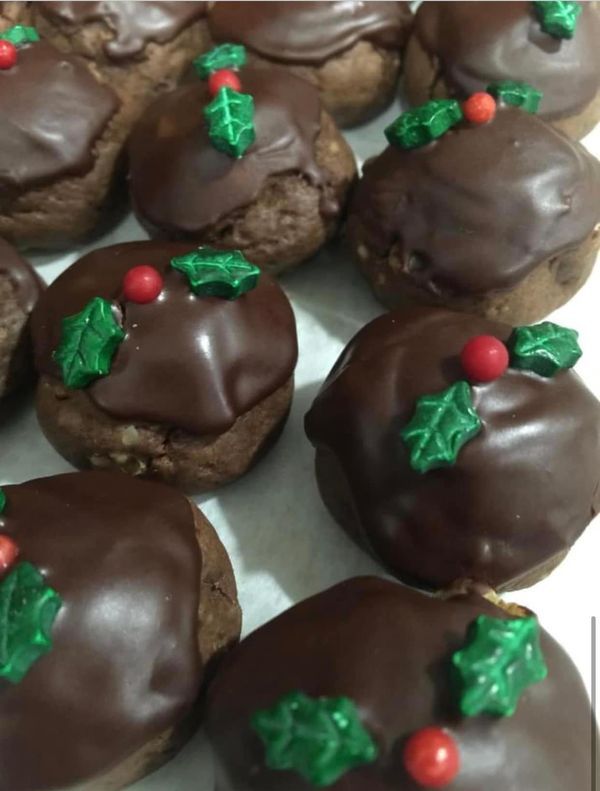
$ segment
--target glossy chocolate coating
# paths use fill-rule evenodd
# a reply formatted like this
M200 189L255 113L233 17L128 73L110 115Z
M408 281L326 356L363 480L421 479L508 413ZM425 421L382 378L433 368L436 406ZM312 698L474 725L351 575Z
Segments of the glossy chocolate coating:
M600 219L600 162L585 149L539 118L517 108L503 106L490 123L478 127L464 122L427 146L407 151L391 146L366 166L350 211L349 232L356 221L366 234L362 241L378 256L388 256L392 246L398 243L401 267L417 286L436 294L481 294L512 288L545 259L583 243Z
M584 688L572 662L560 646L542 629L541 644L549 671L548 679L525 690L514 717L460 719L450 673L449 656L463 645L468 625L480 614L505 619L506 613L475 594L444 600L430 598L374 576L348 580L291 608L246 638L227 659L209 692L207 726L222 777L219 791L308 791L313 787L294 772L272 771L264 766L264 748L248 722L255 711L271 707L282 695L298 689L311 696L348 696L358 705L362 723L378 743L380 755L376 763L347 772L334 786L338 791L416 791L419 787L408 778L402 762L402 743L414 731L427 726L448 727L458 743L463 767L449 787L454 791L565 791L588 791L591 773L590 728L591 709Z
M60 376L51 354L59 342L62 317L79 312L94 295L121 302L124 328L127 334L114 357L110 374L94 381L85 391L98 408L119 419L162 423L201 435L225 432L242 415L285 383L292 376L297 357L295 321L289 302L278 284L266 274L261 274L257 287L236 300L194 296L186 276L170 267L170 259L193 250L188 243L133 242L100 249L85 256L68 269L51 285L33 313L32 326L36 364L41 373ZM165 277L163 291L157 300L145 305L122 301L121 287L124 275L130 268L142 264L156 267Z
M7 277L13 286L17 302L25 314L29 314L32 310L44 287L41 280L35 271L18 253L10 244L0 238L0 278Z
M493 81L504 80L526 81L544 93L539 112L545 119L555 119L578 114L593 100L600 88L600 15L594 4L584 2L573 39L557 39L544 32L531 2L423 2L415 18L415 34L425 50L432 56L439 59L441 76L451 89L462 96L484 89Z
M238 209L244 208L256 198L270 176L293 172L301 174L317 186L326 179L315 159L315 140L320 130L321 105L316 88L279 67L269 70L246 67L241 70L242 90L254 96L256 140L240 159L234 159L216 150L210 142L202 110L210 100L206 84L198 78L157 100L146 112L135 128L130 143L130 180L132 200L140 221L150 229L181 238L192 237Z
M361 40L367 40L384 49L399 49L404 42L412 14L407 2L358 2L354 0L342 0L335 2L216 2L208 14L208 28L212 38L216 43L235 41L243 44L250 50L262 56L279 62L316 65L349 49Z
M0 73L0 209L9 210L12 200L21 193L64 177L84 174L94 165L94 145L118 107L118 100L110 88L98 82L82 60L61 53L46 42L41 41L18 49L16 66Z
M14 539L20 550L19 560L33 562L64 601L52 628L53 649L35 663L20 684L0 683L0 791L47 791L71 786L104 774L159 735L176 725L189 713L198 694L202 673L197 637L201 560L190 503L172 488L111 473L85 472L49 477L5 488L7 506L0 518L0 530Z
M410 467L408 450L399 433L413 415L417 397L437 393L465 377L458 358L467 339L487 333L506 341L512 330L508 325L438 309L418 309L388 314L370 323L350 342L329 375L306 418L306 432L317 449L317 474L323 500L342 525L398 577L439 589L465 577L497 588L518 587L519 578L568 550L600 508L600 404L572 370L563 370L550 379L511 368L497 380L473 387L473 403L483 423L483 431L463 446L454 465L420 474Z
M112 36L104 45L104 52L111 60L122 61L139 55L149 43L163 44L175 38L184 28L204 15L207 3L203 2L153 2L122 0L118 2L109 0L104 2L39 2L38 4L44 16L54 23L63 24L71 28L99 22L105 25L111 32Z

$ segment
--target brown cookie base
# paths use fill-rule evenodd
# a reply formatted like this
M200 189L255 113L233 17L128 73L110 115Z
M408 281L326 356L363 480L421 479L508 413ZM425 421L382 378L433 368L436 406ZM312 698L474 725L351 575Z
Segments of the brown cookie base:
M416 35L412 34L407 44L404 61L403 89L406 96L411 105L419 105L433 98L447 98L453 95L452 91L444 79L438 59L428 53L424 48ZM585 107L582 111L574 115L555 120L547 119L550 123L573 139L579 140L589 133L600 120L600 92L592 102Z
M7 276L0 275L0 400L28 382L33 380L33 366L28 326L28 317L18 303L13 286Z
M213 526L192 503L197 537L202 555L201 588L199 614L199 650L208 673L208 681L218 660L239 640L241 628L241 612L237 599L237 590L232 567L228 556ZM179 727L169 729L138 750L103 776L90 781L78 787L77 791L120 791L163 765L173 758L193 733L197 724L198 714L197 710Z
M419 304L439 306L517 325L533 323L540 320L572 298L584 284L592 271L600 246L600 224L596 227L592 234L578 247L563 252L541 262L515 287L509 291L479 295L456 295L440 289L436 292L425 289L415 283L406 267L401 243L397 243L385 257L375 255L365 243L359 219L348 232L355 259L380 302L390 309Z
M336 232L350 186L356 175L356 165L352 151L328 114L321 113L321 130L316 140L316 161L327 182L321 187L311 184L300 174L288 173L268 178L255 200L245 207L225 216L216 224L197 234L188 235L166 232L144 221L143 217L137 216L152 238L180 240L227 249L239 249L252 262L271 274L278 274L297 265L314 255ZM336 213L328 213L326 209L332 202L341 208Z
M37 414L44 434L57 451L75 466L81 468L117 469L131 475L161 480L190 492L206 491L236 479L250 468L282 427L288 414L293 392L293 378L239 418L230 429L220 435L202 437L160 425L117 420L97 408L83 390L69 390L56 380L45 376L40 379L37 395Z

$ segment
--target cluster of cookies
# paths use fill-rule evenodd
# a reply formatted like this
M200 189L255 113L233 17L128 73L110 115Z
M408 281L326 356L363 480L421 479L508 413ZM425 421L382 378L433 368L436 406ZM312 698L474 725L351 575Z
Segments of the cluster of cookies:
M408 2L345 2L6 2L0 10L0 400L14 399L38 378L36 404L41 430L62 456L82 471L0 488L0 791L119 791L170 758L203 721L216 757L218 791L298 791L326 787L347 791L416 791L429 788L500 791L586 791L594 769L590 747L591 705L573 663L528 610L505 604L496 593L535 584L559 564L600 508L600 404L573 370L582 353L576 332L542 318L574 296L591 272L600 246L600 163L577 141L600 120L600 12L594 2L423 3L414 15ZM341 527L407 587L377 578L355 578L296 605L239 643L241 620L233 569L215 530L186 494L212 490L245 474L279 438L291 406L298 349L294 312L275 275L300 264L341 234L387 313L360 330L343 351L306 416L306 433L316 450L316 477L323 502ZM72 264L48 288L17 250L68 248L101 232L128 203L151 239L96 248ZM382 149L358 178L354 155L339 128L371 119L395 98L399 81L411 107L382 132Z

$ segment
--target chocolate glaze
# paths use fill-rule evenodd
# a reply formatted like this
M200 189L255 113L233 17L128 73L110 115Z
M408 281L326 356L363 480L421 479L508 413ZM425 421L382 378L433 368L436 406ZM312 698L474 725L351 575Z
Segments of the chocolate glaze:
M0 277L7 277L13 286L17 302L25 314L29 314L32 310L44 287L43 283L35 271L18 253L10 244L0 238Z
M335 2L216 2L208 13L208 29L215 42L238 41L256 53L279 62L317 65L349 49L363 39L385 49L399 49L404 43L412 15L408 2L358 2L354 0L342 0Z
M37 4L44 16L55 24L61 24L71 28L100 22L111 31L112 37L104 44L104 52L111 60L122 61L139 55L150 42L163 44L175 38L185 27L205 15L207 2L153 2L122 0L115 2L110 0L105 2L41 2Z
M578 114L593 100L600 88L600 15L593 3L584 3L573 39L557 39L543 32L531 2L424 2L419 8L415 21L415 34L425 50L433 57L438 59L441 76L451 89L462 96L484 89L491 81L508 79L528 82L544 92L539 112L544 118L555 119Z
M451 784L452 791L564 791L588 791L591 777L591 712L585 689L571 660L559 645L542 629L541 644L549 670L548 679L525 690L514 717L459 719L449 671L449 656L464 644L467 627L480 613L503 619L506 613L473 593L447 601L431 598L376 577L353 578L297 605L253 633L229 655L209 692L207 727L221 773L220 791L307 791L314 788L294 772L271 771L264 766L264 748L248 724L254 711L271 707L283 694L298 690L312 696L348 696L358 704L361 721L378 743L381 753L376 763L348 772L333 786L340 791L418 791L403 769L401 750L404 740L414 731L430 725L448 727L458 742L462 761L461 773Z
M49 477L6 488L7 508L0 518L0 529L18 543L21 559L35 564L64 601L52 630L53 649L36 662L19 685L2 681L0 685L0 791L51 791L100 776L187 716L197 696L202 674L197 638L201 560L190 503L172 488L111 473L85 472Z
M328 178L315 161L315 141L320 129L321 106L317 90L308 83L282 69L274 68L268 71L249 67L241 71L243 90L254 97L256 140L241 159L234 159L216 150L209 140L202 109L210 100L205 82L198 79L160 98L150 107L134 129L129 147L131 196L138 218L152 232L159 232L172 238L190 238L237 210L245 207L256 198L269 177L295 171L317 186L324 186ZM339 207L332 206L328 209L335 213Z
M462 448L455 465L419 475L409 465L408 452L399 432L412 416L418 396L439 392L464 377L458 358L468 338L487 333L506 341L512 329L507 325L444 310L416 309L382 316L369 324L349 343L329 375L306 418L306 432L317 449L317 475L324 502L346 529L399 577L439 589L461 578L473 579L496 588L518 587L518 578L567 551L600 508L600 405L573 371L563 370L550 380L531 373L509 369L499 380L473 387L474 405L483 422L483 431Z
M133 266L144 264L155 267L165 275L165 286L159 298L150 304L123 303L123 325L127 335L114 357L110 374L97 380L86 389L89 398L100 408L116 418L162 423L201 435L225 432L242 415L280 387L292 376L297 357L295 321L289 302L278 284L266 274L261 274L258 287L238 299L231 301L194 295L185 276L169 267L171 258L190 251L189 243L133 242L100 249L85 256L64 272L50 287L31 316L35 358L38 371L55 376L60 374L51 356L59 341L62 318L80 311L94 295L113 300L120 298L123 275Z
M94 165L94 145L118 107L118 101L111 88L100 84L82 61L60 52L45 42L19 47L17 64L13 68L0 71L0 209L9 210L12 200L21 193L63 177L83 174Z
M361 239L377 256L387 256L393 245L398 244L402 271L420 287L437 294L478 294L512 288L545 259L582 243L600 220L600 163L581 146L535 116L513 107L501 107L492 122L481 127L464 123L425 147L407 151L391 146L366 165L350 211L349 230L353 235L353 226L360 226L365 236Z

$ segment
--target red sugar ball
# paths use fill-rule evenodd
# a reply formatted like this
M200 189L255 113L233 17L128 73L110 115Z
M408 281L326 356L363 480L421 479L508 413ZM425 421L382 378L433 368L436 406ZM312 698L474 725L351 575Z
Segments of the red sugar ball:
M237 91L241 91L241 82L238 76L234 71L227 69L222 69L214 72L208 77L208 89L211 96L215 96L222 87L227 87Z
M141 265L132 268L125 275L123 282L123 293L126 300L136 303L143 304L151 302L158 297L162 290L163 286L163 277L153 266Z
M443 788L452 782L457 776L460 766L460 757L458 747L452 736L443 729L436 727L427 727L412 734L405 745L403 754L405 769L416 783L426 788Z
M14 44L6 40L0 40L0 69L5 70L12 68L16 64L17 58L17 49Z
M19 550L16 544L11 538L4 534L0 534L0 572L3 572L9 569L13 564L19 553Z
M461 352L461 363L467 377L471 382L490 382L500 377L507 369L509 362L509 353L504 343L494 336L486 335L481 335L472 338L466 343Z
M483 124L492 120L496 113L496 102L493 96L485 92L477 92L470 96L462 105L463 114L468 121L475 124Z

